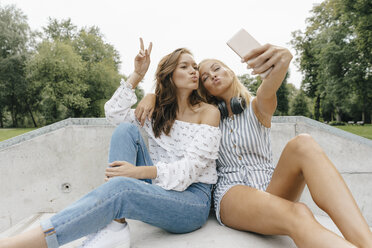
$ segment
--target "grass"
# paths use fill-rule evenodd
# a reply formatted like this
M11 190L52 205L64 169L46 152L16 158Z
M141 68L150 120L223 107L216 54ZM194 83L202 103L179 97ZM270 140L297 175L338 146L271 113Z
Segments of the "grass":
M372 124L365 124L364 126L352 125L338 126L334 126L345 131L347 131L360 136L370 139L372 139Z
M0 128L0 142L13 137L16 136L20 135L27 132L37 129L38 128Z

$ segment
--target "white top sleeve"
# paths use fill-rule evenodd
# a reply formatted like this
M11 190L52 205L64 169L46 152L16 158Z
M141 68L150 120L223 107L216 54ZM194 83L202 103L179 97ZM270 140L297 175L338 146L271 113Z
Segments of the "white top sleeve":
M212 178L211 183L212 184L216 183L217 179L216 169L216 165L215 161L218 157L218 153L221 136L220 128L202 124L195 133L193 140L185 151L184 150L183 158L177 161L169 163L159 162L155 165L157 168L157 178L152 181L156 184L165 189L170 190L182 191L188 188L193 183L198 182L200 178L204 177L208 178Z
M137 98L135 94L135 90L133 89L131 84L122 79L119 87L109 101L106 102L104 107L105 113L106 118L111 124L118 125L122 122L129 122L134 124L138 124L135 117L134 112L131 108L137 101Z

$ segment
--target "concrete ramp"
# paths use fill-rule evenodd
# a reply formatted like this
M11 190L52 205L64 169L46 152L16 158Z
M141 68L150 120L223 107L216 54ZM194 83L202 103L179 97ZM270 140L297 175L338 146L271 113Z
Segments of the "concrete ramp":
M128 220L131 234L131 248L152 248L156 247L167 248L208 248L228 248L232 247L237 248L249 247L268 248L292 248L296 247L295 243L287 236L268 236L247 232L239 231L219 225L214 216L211 214L206 224L200 230L185 234L171 234L161 229L136 220ZM5 237L12 236L18 233L26 231L37 226L41 220L49 218L54 214L50 213L40 213L25 219L10 229L0 235L0 238ZM324 226L341 236L341 234L337 228L329 218L324 216L316 216L317 220ZM62 248L75 248L79 246L85 238L81 238L62 246Z
M114 127L108 124L105 119L98 119L68 119L13 138L0 143L0 232L7 230L2 236L21 231L36 223L35 216L48 216L44 213L55 213L62 209L75 200L104 182L103 176L107 163L109 143ZM370 226L372 226L372 196L370 192L372 188L372 141L340 130L304 117L273 117L272 139L275 164L286 143L300 133L309 133L322 147L341 173L350 188ZM133 247L148 247L155 242L162 242L158 247L192 247L206 247L205 242L214 247L246 247L249 242L249 247L296 247L288 237L273 236L268 237L234 230L218 225L212 215L207 224L202 229L191 234L179 235L168 234L160 230L137 221L130 221L132 230L140 229L147 232L149 239L133 236L133 240L138 239ZM320 221L330 229L336 228L329 218L312 201L309 194L306 190L301 200L305 202L312 210ZM182 246L174 245L182 241L187 242ZM195 243L195 238L201 239L199 243Z

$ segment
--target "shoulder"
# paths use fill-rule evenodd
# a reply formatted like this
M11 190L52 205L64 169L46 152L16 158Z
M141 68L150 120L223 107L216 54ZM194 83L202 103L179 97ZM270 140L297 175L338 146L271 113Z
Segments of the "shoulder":
M212 126L218 127L220 122L220 112L216 106L210 104L204 103L203 102L200 109L201 117L201 124L206 124Z

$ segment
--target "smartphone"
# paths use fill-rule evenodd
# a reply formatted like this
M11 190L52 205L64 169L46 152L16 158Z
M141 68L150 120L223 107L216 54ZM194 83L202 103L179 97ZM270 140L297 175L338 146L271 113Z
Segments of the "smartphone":
M227 45L238 55L242 58L250 52L251 50L261 46L259 42L250 35L246 30L242 28L242 29L237 32L231 39L227 41ZM263 79L270 73L273 68L272 67L260 74L261 78Z

